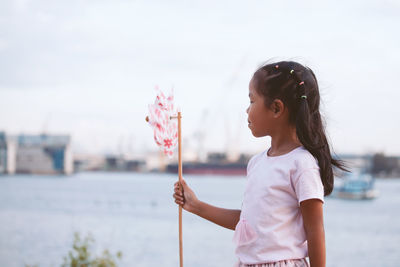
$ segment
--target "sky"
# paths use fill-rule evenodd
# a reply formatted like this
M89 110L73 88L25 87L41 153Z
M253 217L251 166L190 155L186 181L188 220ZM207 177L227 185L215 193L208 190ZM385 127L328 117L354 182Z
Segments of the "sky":
M400 155L399 99L400 55L400 2L396 1L258 1L127 1L123 0L105 1L52 1L6 0L0 2L0 129L9 134L71 134L74 153L121 153L137 155L157 150L151 129L145 122L148 105L154 101L157 85L167 94L173 87L176 105L182 110L182 130L184 150L238 153L255 153L264 150L270 143L270 137L254 138L247 126L248 83L256 68L266 61L295 60L311 68L317 76L321 97L321 113L325 121L328 139L334 152L357 154L381 152L390 155Z

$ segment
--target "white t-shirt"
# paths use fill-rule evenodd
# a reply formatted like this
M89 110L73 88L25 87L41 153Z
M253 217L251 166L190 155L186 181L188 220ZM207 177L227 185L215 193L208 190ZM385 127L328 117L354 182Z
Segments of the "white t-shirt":
M247 165L247 184L244 194L240 218L235 230L234 239L237 245L235 252L242 263L249 264L265 263L293 259L300 259L308 256L307 242L300 207L300 202L307 199L317 198L324 202L324 189L320 176L318 163L311 153L301 146L286 154L279 156L267 156L268 149L252 157Z

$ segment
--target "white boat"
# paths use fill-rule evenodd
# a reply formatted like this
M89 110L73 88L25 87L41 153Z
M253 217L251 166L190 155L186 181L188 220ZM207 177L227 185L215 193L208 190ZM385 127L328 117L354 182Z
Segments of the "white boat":
M348 173L342 178L335 177L335 187L331 195L339 198L360 200L365 199L372 199L378 197L379 193L377 189L376 190L374 184L375 178L371 175L367 173L363 173L357 172L359 173Z

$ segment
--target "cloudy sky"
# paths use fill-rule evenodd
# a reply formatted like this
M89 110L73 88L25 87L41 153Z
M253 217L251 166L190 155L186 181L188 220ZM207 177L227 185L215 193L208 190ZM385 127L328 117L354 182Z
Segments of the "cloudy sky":
M78 153L112 153L119 152L137 154L156 149L150 128L144 121L148 104L154 100L156 84L167 93L173 86L177 105L182 109L184 145L186 149L195 150L202 146L209 151L247 152L252 153L265 149L270 142L269 138L254 139L247 127L248 82L257 66L267 60L297 60L313 69L319 81L322 100L321 111L326 121L328 137L336 153L360 153L383 152L387 154L400 154L399 132L400 68L400 5L398 1L311 1L124 1L120 0L108 1L52 1L6 0L0 2L0 129L10 134L35 133L72 134L74 150ZM203 142L199 142L199 134L204 136Z

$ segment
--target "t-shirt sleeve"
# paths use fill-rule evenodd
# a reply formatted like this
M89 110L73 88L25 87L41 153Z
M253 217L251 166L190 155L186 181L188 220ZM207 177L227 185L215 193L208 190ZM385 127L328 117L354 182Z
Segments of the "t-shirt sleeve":
M247 171L246 174L247 172L247 176L252 168L253 168L255 159L257 156L258 155L253 155L255 156L252 156L248 162L247 167Z
M320 175L320 172L318 168L307 169L302 171L297 177L294 177L294 189L298 199L298 204L303 201L309 199L320 199L324 204L324 190Z

